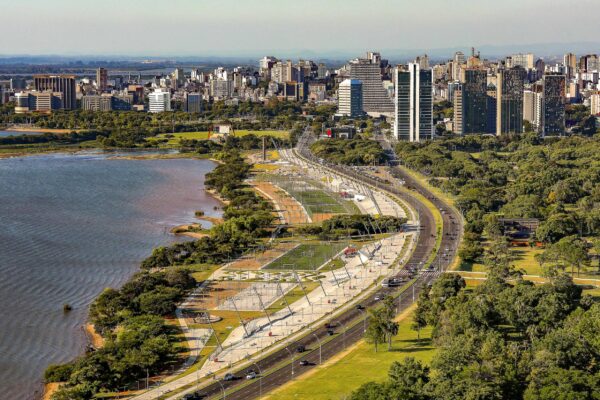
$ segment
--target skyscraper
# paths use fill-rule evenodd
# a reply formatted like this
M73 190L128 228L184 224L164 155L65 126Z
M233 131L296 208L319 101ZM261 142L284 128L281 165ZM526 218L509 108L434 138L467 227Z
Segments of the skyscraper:
M541 132L543 136L554 135L562 135L565 131L565 89L566 79L565 75L553 74L546 74L543 78L543 105L541 125Z
M418 64L414 63L409 63L407 69L397 67L395 71L396 92L394 134L397 139L406 141L417 142L432 139L433 135L433 115L432 74L431 70L421 70Z
M369 53L367 59L355 59L350 62L350 77L354 80L358 80L362 82L363 105L363 111L371 115L378 116L382 114L393 114L394 110L394 105L383 85L382 78L380 59L377 53Z
M497 78L497 82L496 135L515 133L518 134L522 133L523 127L523 101L525 70L519 67L508 69L502 69L498 71Z
M575 76L576 71L577 67L577 58L575 54L571 53L568 53L564 55L563 59L563 63L566 68L566 72L567 76L569 79Z
M525 69L533 69L534 67L534 55L531 53L524 54L521 53L517 54L513 54L511 58L512 60L512 67L521 67Z
M187 112L193 113L193 112L197 113L201 112L202 108L202 98L200 93L190 93L186 92L184 96L184 110Z
M103 92L107 90L108 84L108 73L107 69L103 68L98 68L96 71L96 83L98 91Z
M338 94L338 115L343 116L356 117L363 114L362 93L362 82L354 79L346 79L339 85Z
M455 122L454 132L462 134L485 133L486 131L488 106L487 99L487 71L483 69L473 68L467 68L463 70L462 77L461 94L455 96L455 109L461 110L462 114L458 122L456 117Z
M530 122L534 131L538 132L540 128L541 114L542 107L541 106L541 102L542 94L538 92L531 90L524 91L523 110L523 117L524 121Z
M34 89L39 92L44 92L48 91L53 92L57 92L62 94L63 108L69 110L73 110L77 108L76 89L75 75L34 75Z

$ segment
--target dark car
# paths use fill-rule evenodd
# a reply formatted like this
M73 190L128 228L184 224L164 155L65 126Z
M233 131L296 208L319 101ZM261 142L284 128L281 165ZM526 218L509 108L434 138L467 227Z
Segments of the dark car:
M226 373L223 379L225 381L232 381L236 379L236 377L235 375L231 373L227 373L227 375Z
M312 364L307 360L303 360L298 363L302 366L308 366Z
M191 393L184 395L182 399L185 400L200 400L204 397L198 392L193 392L195 393Z
M364 308L364 306L360 304L358 304L357 306L356 304L356 309L359 310L363 310Z
M306 347L303 345L299 345L296 349L296 350L298 353L302 353L306 351Z
M335 333L333 329L329 329L327 332L329 336L333 336Z

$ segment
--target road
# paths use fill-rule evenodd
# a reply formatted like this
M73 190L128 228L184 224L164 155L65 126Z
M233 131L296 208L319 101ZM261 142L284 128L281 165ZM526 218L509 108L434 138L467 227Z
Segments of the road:
M231 381L216 381L197 392L203 398L225 398L235 400L243 400L257 398L306 372L342 351L362 338L365 324L361 323L354 324L348 329L341 328L366 316L364 310L352 308L335 319L335 336L329 341L322 343L329 338L328 330L324 326L299 340L255 363L252 369L260 375L252 380L245 380L247 370L234 372L238 379ZM308 149L310 138L306 133L301 139L297 147L297 154L311 162L316 163L364 183L378 188L403 199L418 213L421 227L419 238L414 250L404 269L399 275L405 276L407 271L419 269L426 264L435 248L436 240L436 228L435 219L430 209L415 195L406 190L402 190L398 184L386 183L380 179L361 173L350 167L329 164L314 157ZM458 213L400 169L394 168L393 174L429 200L438 210L442 210L443 225L440 249L431 265L435 266L435 270L420 273L415 283L397 301L398 311L401 312L411 306L423 287L429 284L444 270L448 268L456 253L462 230L462 219ZM264 376L260 373L291 360L293 356L294 366L290 363ZM373 297L361 304L367 308L377 303ZM306 353L300 354L296 352L297 347L302 345L307 349ZM307 360L311 365L303 366L299 365L299 360ZM381 292L392 292L397 289L382 289Z

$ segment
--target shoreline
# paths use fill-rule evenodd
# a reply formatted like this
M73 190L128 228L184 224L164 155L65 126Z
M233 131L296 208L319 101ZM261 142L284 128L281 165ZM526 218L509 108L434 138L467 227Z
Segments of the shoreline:
M103 347L105 343L104 337L97 332L94 326L90 321L88 316L82 328L87 339L87 343L95 349L99 349ZM184 224L175 226L168 231L172 234L191 237L197 239L208 236L208 233L196 232L178 232L179 229L188 229L193 226L201 227L200 223L193 223L189 224ZM59 382L50 382L46 383L42 377L41 383L43 388L41 400L51 400L53 394L58 391L63 383ZM221 212L221 207L225 205L225 201L213 191L208 189L202 184L204 192L208 194L220 203L219 212ZM197 219L207 221L215 225L223 222L223 217L203 216L196 216ZM154 155L125 158L134 160L145 159L160 159L161 154ZM172 158L188 158L193 159L190 154L177 153L173 155L180 157L169 157ZM70 152L66 149L60 149L55 152L75 153L83 149L78 149ZM43 152L38 153L28 153L21 156L38 155ZM137 264L137 271L141 271L140 263ZM0 159L9 157L4 157L0 152ZM96 296L92 301L97 300ZM210 160L216 164L215 160ZM84 354L80 354L77 358Z

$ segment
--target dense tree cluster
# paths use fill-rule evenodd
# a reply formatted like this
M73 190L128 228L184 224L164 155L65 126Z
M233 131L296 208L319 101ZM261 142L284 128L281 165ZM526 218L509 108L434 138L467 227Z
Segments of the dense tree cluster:
M521 218L536 218L542 221L536 233L537 240L549 244L570 236L585 237L589 239L600 236L600 161L600 136L589 137L575 136L557 139L541 139L535 134L528 134L518 137L492 137L470 136L424 143L398 143L397 153L406 165L431 177L430 183L457 196L456 205L463 213L467 222L461 256L466 260L473 260L484 254L479 240L483 231L498 230L498 225L492 217Z
M408 219L391 216L382 216L376 217L367 214L349 215L336 215L318 225L307 225L297 228L297 232L306 234L317 235L324 239L331 239L351 236L368 235L397 232L401 230Z
M208 235L196 241L178 243L168 247L160 247L154 250L152 255L141 263L144 269L156 268L163 268L173 265L200 263L219 263L238 256L257 244L259 239L268 235L268 230L274 218L271 204L251 190L245 187L244 181L250 172L251 166L244 161L237 151L231 150L217 155L221 162L214 170L206 175L205 186L213 190L229 203L224 208L224 222L212 227Z
M29 145L46 143L61 144L74 144L97 139L100 135L108 136L108 133L103 131L89 130L90 131L75 132L75 131L68 133L44 133L40 135L26 135L15 132L15 135L7 137L0 137L0 146L19 145Z
M581 296L581 290L567 275L558 275L550 283L539 285L518 279L512 285L498 275L492 275L487 281L471 290L465 289L465 283L459 275L447 274L421 292L413 323L414 330L429 325L433 326L433 343L439 348L429 367L409 358L393 363L389 371L389 380L383 383L367 383L352 394L351 399L369 400L374 399L417 399L421 400L504 399L547 400L564 399L597 399L600 391L600 305L587 296Z
M96 393L116 390L150 374L157 374L176 361L177 352L175 347L172 329L165 324L163 316L173 313L177 304L185 293L197 284L185 269L173 269L162 272L141 272L137 274L120 289L106 289L93 303L90 309L90 320L105 340L104 346L96 350L92 350L72 363L49 366L45 373L45 381L50 382L68 382L53 396L54 400L68 399L73 400L92 398Z
M311 150L316 156L331 162L348 165L378 165L386 162L386 155L384 151L381 147L378 142L359 137L352 139L328 139L317 141L311 145Z

